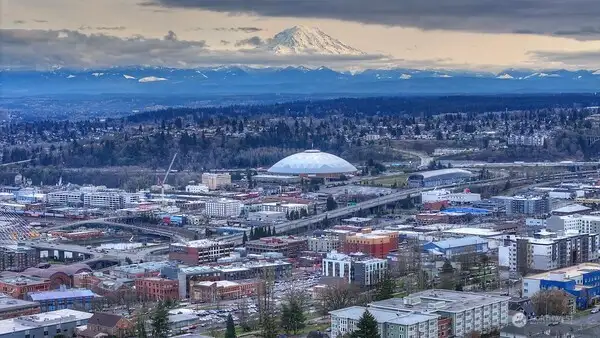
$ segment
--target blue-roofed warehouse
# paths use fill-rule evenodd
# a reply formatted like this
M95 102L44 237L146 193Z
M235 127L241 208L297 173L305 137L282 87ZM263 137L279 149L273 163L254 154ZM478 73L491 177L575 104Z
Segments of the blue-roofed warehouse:
M431 187L440 186L462 182L463 182L473 177L473 173L467 170L450 168L448 169L444 169L420 172L412 174L408 178L408 186L413 188L424 187Z
M60 290L29 293L27 298L32 301L39 302L41 312L46 312L64 309L74 309L91 311L92 307L92 300L99 296L87 289L60 289Z
M451 239L435 242L430 242L424 245L423 250L431 252L438 252L447 258L453 257L451 256L475 253L486 253L488 250L488 241L478 236L471 236L455 239Z

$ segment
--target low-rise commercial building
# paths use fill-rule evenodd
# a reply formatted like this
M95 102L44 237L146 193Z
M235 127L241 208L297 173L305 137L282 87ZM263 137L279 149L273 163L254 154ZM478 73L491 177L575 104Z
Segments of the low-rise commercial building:
M220 281L206 281L194 283L192 287L191 298L193 301L204 302L215 302L221 300L232 300L239 299L243 297L250 297L255 295L261 283L261 280L249 280L231 281L224 280Z
M522 292L524 297L531 297L541 290L556 289L563 290L572 295L576 301L576 305L578 309L585 309L591 306L594 300L600 296L600 264L592 263L585 263L578 265L523 277L522 286Z
M12 298L5 295L0 294L0 320L1 320L40 313L40 307L38 303L19 299Z
M271 224L286 221L286 213L278 211L257 211L248 213L248 221L267 223Z
M188 185L185 187L185 191L188 193L205 193L209 192L209 188L207 185L201 184L197 184L199 185Z
M341 243L339 237L335 236L329 236L323 235L325 236L313 237L308 239L308 249L309 251L325 253L326 252L330 252L334 250L339 250Z
M20 299L25 299L27 294L33 292L50 291L51 281L47 279L34 277L14 275L4 277L0 275L0 292L4 293L13 298Z
M330 312L331 316L331 331L333 337L353 332L360 317L364 311L368 309L374 316L379 325L379 332L382 337L398 338L411 337L464 337L473 332L484 334L498 330L509 324L508 303L510 297L499 296L486 294L434 289L415 293L403 298L394 298L369 304L367 308L362 307L352 307Z
M60 290L52 291L47 291L30 293L26 296L28 300L39 303L41 312L47 312L65 309L79 309L88 311L92 311L92 300L98 296L90 290L84 289L69 289L61 288Z
M152 301L179 300L179 288L178 281L164 278L154 277L147 277L145 278L140 278L135 280L135 290L139 299L143 299Z
M132 278L153 277L158 276L163 268L170 265L168 261L160 261L158 262L150 262L136 263L132 264L113 267L110 272L116 277L121 278Z
M0 321L0 338L10 338L37 337L52 338L56 336L65 337L70 337L74 336L76 327L86 325L88 321L93 315L92 313L67 309L39 314L24 316Z
M218 258L229 256L233 250L235 245L233 242L215 241L204 239L200 240L190 241L186 243L175 243L170 245L169 259L179 261L191 265L197 265L205 263L216 262Z
M458 238L435 242L430 242L424 245L422 249L429 251L433 251L441 253L445 257L449 259L457 255L484 253L488 252L488 241L478 236L470 236L468 237Z
M347 235L342 244L342 251L347 254L358 252L360 252L373 257L380 258L386 258L390 251L398 250L399 238L399 234L397 231L381 230L372 230L368 228L359 233Z
M278 237L267 237L247 242L246 245L247 252L250 254L260 254L270 252L281 253L285 257L296 258L301 251L307 250L308 246L308 239L304 237L282 236Z

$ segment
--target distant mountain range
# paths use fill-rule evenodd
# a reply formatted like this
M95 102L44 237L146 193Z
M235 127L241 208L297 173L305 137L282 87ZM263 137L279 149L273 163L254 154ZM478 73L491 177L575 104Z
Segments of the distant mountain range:
M258 47L278 55L304 55L309 54L332 55L364 55L365 53L357 49L347 45L325 33L317 28L302 26L294 26L294 27L286 29L277 34L271 39L269 39L265 45Z
M132 67L97 70L78 70L58 69L46 72L30 71L0 71L0 88L4 97L14 97L54 95L101 94L144 94L212 96L216 95L311 94L327 94L335 96L370 95L418 95L451 94L552 93L572 92L591 93L600 91L600 71L570 71L566 70L536 71L510 69L497 73L439 70L393 69L371 69L353 73L333 70L325 67L311 69L303 67L269 68L253 68L238 66L185 69L151 67Z

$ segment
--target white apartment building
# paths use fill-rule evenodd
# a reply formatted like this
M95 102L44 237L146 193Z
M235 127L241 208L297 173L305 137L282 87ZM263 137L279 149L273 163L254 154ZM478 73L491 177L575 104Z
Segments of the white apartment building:
M547 229L554 232L564 232L573 231L581 233L596 234L600 233L600 216L582 215L569 215L565 216L552 216L546 219Z
M123 200L121 194L117 192L111 192L99 191L97 192L91 192L83 194L83 205L87 207L94 207L112 209L119 209L123 207Z
M351 283L361 286L373 286L383 279L388 270L388 263L386 259L372 258L365 256L353 256L340 253L333 249L322 261L322 275L328 277L338 277L346 280Z
M509 136L507 141L508 145L517 145L530 146L541 147L543 146L546 139L546 137L545 136L537 135L532 136L520 135L514 135L514 134Z
M500 266L508 267L509 271L516 272L525 273L537 271L547 271L575 265L597 259L599 258L598 250L600 243L598 234L582 234L571 232L561 235L551 232L543 231L538 233L533 237L506 236L500 244L498 249L499 263Z
M207 186L211 190L216 190L224 186L231 184L231 177L229 173L202 173L202 184Z
M209 192L209 188L207 185L201 184L197 184L199 185L188 185L185 187L185 191L188 193L205 193Z
M355 307L351 307L330 312L332 325L331 330L333 337L352 332L356 329L357 321L367 309L372 313L379 325L380 337L393 338L442 337L464 337L475 331L483 334L498 330L509 324L508 305L509 297L486 294L434 289L415 293L403 298L394 298L369 304L367 308Z
M272 211L283 212L285 215L293 211L299 212L303 209L308 212L308 204L288 203L268 202L270 203L263 203L260 205L261 211Z
M350 284L352 281L352 258L348 255L338 252L334 250L325 257L322 262L322 275L328 277L338 277L346 279Z
M236 200L222 198L218 199L207 201L205 207L205 211L206 215L214 217L236 217L240 215L243 206L241 202Z
M74 191L61 191L51 192L47 194L47 200L49 205L80 205L83 203L82 192L78 190Z
M458 193L453 193L448 190L444 189L434 190L421 192L421 199L422 203L432 203L442 201L447 201L453 204L463 204L476 202L481 201L481 195L477 193L466 192Z
M321 236L319 237L313 237L308 239L308 250L315 252L331 252L339 249L341 240L336 236Z

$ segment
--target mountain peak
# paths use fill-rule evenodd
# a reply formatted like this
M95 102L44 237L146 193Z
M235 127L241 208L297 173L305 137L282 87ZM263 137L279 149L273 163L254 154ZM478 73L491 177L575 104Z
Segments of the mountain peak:
M351 47L332 37L315 27L310 27L297 25L277 33L269 42L266 46L267 50L276 54L281 54L285 55L294 54L310 54L333 55L363 55L365 53L355 48Z

